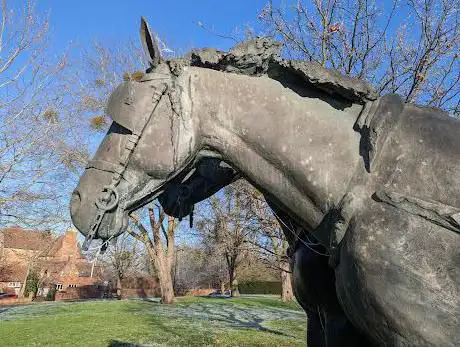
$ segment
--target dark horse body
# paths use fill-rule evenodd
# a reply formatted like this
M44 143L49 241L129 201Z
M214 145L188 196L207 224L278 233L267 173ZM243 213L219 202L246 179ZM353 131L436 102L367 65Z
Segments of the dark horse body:
M295 295L309 316L309 337L312 346L378 345L383 346L456 346L460 344L460 306L459 302L460 266L460 123L437 110L425 109L402 103L399 97L392 95L376 98L365 84L311 64L282 60L277 55L277 45L261 39L237 47L227 54L210 50L193 53L186 59L160 63L155 41L143 23L144 42L151 57L152 69L142 77L121 85L110 98L107 111L114 122L72 196L71 213L74 224L90 240L94 238L110 239L126 230L128 214L158 197L171 215L186 215L192 204L205 198L232 181L235 171L262 192L281 220L290 244ZM230 177L220 176L222 170L201 168L207 161L228 163ZM288 224L296 230L293 238ZM309 240L317 240L319 244L312 246Z

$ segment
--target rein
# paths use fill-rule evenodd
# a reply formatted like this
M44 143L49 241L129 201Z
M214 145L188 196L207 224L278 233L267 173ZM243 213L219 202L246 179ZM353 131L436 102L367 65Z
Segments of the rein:
M93 168L104 171L112 172L112 179L110 184L103 187L101 192L95 203L98 210L96 217L91 225L89 233L86 236L82 248L83 251L87 251L92 241L95 237L100 226L103 218L106 212L113 210L118 206L120 198L117 186L123 177L128 165L132 154L144 132L156 109L162 97L168 89L168 84L162 83L159 88L155 89L152 97L153 109L150 115L146 120L138 133L133 131L128 137L124 152L122 155L118 164L111 163L106 161L93 160L88 162L87 168ZM105 252L108 246L106 242L101 247L101 252Z

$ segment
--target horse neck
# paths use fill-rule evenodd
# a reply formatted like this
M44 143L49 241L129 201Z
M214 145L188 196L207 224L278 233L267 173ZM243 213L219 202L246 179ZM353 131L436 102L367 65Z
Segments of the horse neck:
M359 161L359 135L353 131L353 125L361 110L361 106L329 99L317 92L266 77L252 77L197 68L191 68L191 92L194 117L199 117L199 132L201 136L201 146L211 148L219 153L254 185L274 200L281 208L298 217L302 226L311 230L317 227L326 212L343 197Z

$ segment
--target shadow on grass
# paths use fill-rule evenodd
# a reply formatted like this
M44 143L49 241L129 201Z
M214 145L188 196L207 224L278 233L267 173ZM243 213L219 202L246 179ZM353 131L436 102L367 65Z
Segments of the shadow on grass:
M210 299L224 299L222 300L228 299L232 299L232 297L230 296L208 296L210 295L206 296L204 295L202 296L198 296L199 298Z
M6 305L4 306L0 306L0 314L9 310L17 306L14 305L10 305L6 306Z
M233 306L231 310L228 310L224 307L219 307L218 310L214 310L207 306L199 306L197 305L193 307L197 311L209 316L213 321L218 321L229 324L233 327L237 328L250 329L254 329L260 331L282 336L295 338L295 336L289 335L282 332L264 327L262 324L266 319L263 318L253 311L252 312L248 309L236 306L237 305ZM246 319L238 318L237 313L244 313ZM238 310L236 313L234 309Z
M108 345L107 347L142 347L142 345L135 344L129 343L124 342L116 340L111 340Z
M280 301L277 296L249 295L242 295L234 297L228 296L217 296L213 297L207 296L199 296L200 299L206 299L210 300L215 299L230 299L238 305L248 307L278 308L284 310L292 310L302 312L304 312L300 305L296 301L284 302Z
M203 334L202 330L185 326L178 327L176 326L171 326L162 322L161 317L151 319L151 323L157 331L161 331L161 336L152 336L152 343L139 344L117 340L111 340L108 345L108 347L141 347L162 346L166 345L170 346L209 346L214 344L213 336L210 334Z
M189 317L192 321L197 320L222 323L225 328L251 330L269 333L280 336L291 338L297 338L295 336L273 329L264 326L262 323L289 317L283 317L283 313L277 308L254 306L247 307L231 301L232 297L219 297L221 298L203 296L202 298L216 299L223 303L202 302L194 303L190 303L185 306L179 303L171 305L162 305L156 300L142 300L143 302L150 301L152 311L148 314L155 314L155 324L164 317L166 319L176 317L180 318ZM178 335L177 328L170 331L173 335ZM161 327L167 331L171 329L167 327ZM286 316L291 316L293 313L286 313ZM133 307L130 311L137 311ZM276 315L273 317L269 316Z
M157 297L139 297L137 298L127 298L130 300L137 300L147 302L159 304L161 304L161 298Z

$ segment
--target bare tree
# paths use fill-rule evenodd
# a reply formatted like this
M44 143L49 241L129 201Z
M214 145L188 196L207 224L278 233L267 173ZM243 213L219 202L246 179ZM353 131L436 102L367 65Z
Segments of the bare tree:
M111 121L107 117L104 110L110 95L116 87L126 79L132 78L130 72L143 66L143 60L140 54L141 50L132 43L128 43L122 47L115 45L111 47L96 41L88 47L79 47L81 54L69 62L67 70L60 84L60 88L65 91L66 97L61 106L62 112L65 116L66 128L61 130L65 134L56 145L58 149L61 163L73 177L75 181L80 175L90 157L91 147L100 142L103 135L107 130Z
M212 288L220 288L223 292L225 289L225 285L228 281L228 274L225 261L222 257L215 257L215 254L206 249L200 245L183 245L174 252L176 254L173 273L173 281L174 287L177 293L184 293L189 290L195 289Z
M56 62L47 54L46 43L48 27L48 19L46 15L35 11L33 2L29 0L9 5L6 0L2 0L0 10L0 93L1 97L0 108L0 224L39 224L44 221L49 223L53 209L52 202L56 200L55 192L51 183L53 176L57 174L56 165L58 161L51 139L58 135L59 117L57 110L62 100L61 91L56 86L57 80L66 66L66 55Z
M171 304L175 302L174 289L172 279L172 266L174 258L174 241L177 224L173 217L168 216L166 226L164 225L166 216L165 212L161 208L157 206L157 213L155 214L154 206L150 205L147 208L150 225L150 233L144 225L139 217L132 214L131 218L137 230L136 231L132 228L128 228L128 233L136 239L143 243L146 249L152 264L157 273L159 280L161 292L161 302L167 304Z
M288 54L295 58L304 59L321 64L322 66L334 68L345 74L368 80L372 83L380 94L399 93L405 101L442 108L457 116L459 115L460 74L459 69L459 41L460 37L458 11L460 4L458 0L418 0L382 2L363 0L332 0L326 1L316 0L311 2L297 1L291 6L276 5L270 0L258 17L265 25L267 33L281 39L286 45Z
M143 50L140 45L132 41L121 44L95 41L88 47L83 47L81 56L72 62L71 73L67 74L65 84L69 91L70 96L66 105L69 111L81 125L88 125L93 132L103 134L107 129L110 121L104 111L109 97L116 87L124 81L135 79L143 76L143 71L149 67ZM170 56L175 53L170 49L157 36L162 56ZM84 156L77 155L75 159L76 165L87 160Z
M216 257L215 249L218 248L214 246L204 248L203 251L204 255L203 260L200 267L201 279L201 284L207 284L208 286L212 286L212 288L219 288L219 289L223 295L227 287L228 289L232 289L232 283L229 278L228 263L226 257L225 260L222 256Z
M291 272L287 255L288 242L281 228L277 219L270 208L267 204L262 194L253 187L248 184L241 187L241 193L245 195L248 202L248 209L252 215L253 221L249 227L252 232L252 237L248 239L259 259L268 267L278 271L281 280L282 290L281 297L282 301L291 301L294 299L292 285Z
M185 245L182 247L176 247L176 248L172 271L172 282L175 294L178 295L183 295L188 290L198 288L200 280L199 275L199 264L201 260L200 254L194 249Z
M125 234L119 237L113 245L108 250L104 256L103 261L107 264L108 268L112 271L116 280L117 295L120 299L123 295L122 286L122 280L132 273L136 272L139 266L139 258L140 248L137 241Z
M220 256L224 258L227 266L228 277L232 292L232 296L239 295L237 275L238 266L246 255L249 249L247 238L250 233L249 227L252 221L246 207L246 202L238 187L244 182L237 182L224 188L222 194L218 194L211 197L202 205L202 210L195 227L198 231L206 248L216 256Z

